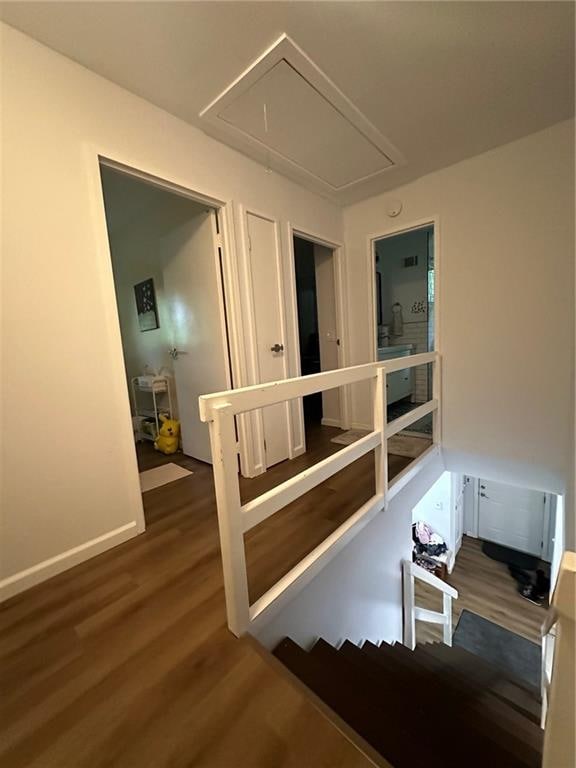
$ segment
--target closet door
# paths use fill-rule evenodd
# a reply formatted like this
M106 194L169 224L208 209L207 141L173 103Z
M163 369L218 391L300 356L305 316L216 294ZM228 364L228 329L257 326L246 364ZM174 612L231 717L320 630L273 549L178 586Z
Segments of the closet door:
M286 335L283 311L283 296L280 249L276 222L248 211L246 217L250 279L252 294L255 375L257 384L288 378L286 354ZM266 469L290 456L289 436L289 415L287 403L281 403L261 409L261 422L263 434L265 463Z

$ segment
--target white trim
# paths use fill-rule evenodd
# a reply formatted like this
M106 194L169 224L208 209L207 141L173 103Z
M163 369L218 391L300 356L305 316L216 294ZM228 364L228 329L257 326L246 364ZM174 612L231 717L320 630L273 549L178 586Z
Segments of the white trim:
M376 378L378 369L384 368L389 373L429 363L440 364L437 352L429 352L390 360L383 362L374 362L300 377L254 385L226 392L221 392L200 396L199 401L201 421L211 421L211 410L218 404L230 403L236 414L332 388ZM410 415L416 413L416 408Z
M432 226L434 231L434 261L435 283L434 322L434 351L439 351L441 347L439 312L441 287L440 272L441 261L440 252L440 219L438 215L433 215L428 217L409 222L392 224L376 233L367 236L368 282L368 305L370 324L372 359L377 361L376 285L374 256L375 252L375 242L389 237Z
M409 560L403 560L402 565L403 587L403 605L404 621L403 644L413 650L416 645L416 635L415 624L416 620L443 625L443 640L448 646L452 646L452 599L458 599L458 591L441 579ZM443 612L432 611L415 605L414 579L422 581L440 591L443 596Z
M268 621L293 598L295 594L311 581L344 546L361 531L370 520L381 511L384 505L383 496L375 495L334 531L250 607L250 624L252 631L262 624L264 619Z
M320 423L324 426L339 428L343 428L344 429L341 425L342 424L341 420L329 418L325 418L323 416Z
M292 375L301 377L301 366L295 264L294 239L296 237L331 250L333 262L335 306L336 318L336 332L339 340L338 351L338 369L346 367L348 359L348 351L347 340L349 336L349 320L344 289L344 256L342 243L335 241L289 222L287 226L288 238L287 248L289 281L287 285L286 302L292 317L292 342L294 350ZM340 419L322 419L321 424L328 426L336 426L348 430L351 408L351 395L349 387L343 387L339 392ZM301 443L305 452L305 430L302 399L299 399L298 429Z
M262 158L273 156L275 165L303 181L311 182L321 193L330 194L350 188L368 179L377 177L404 164L405 160L402 154L367 118L336 85L288 35L283 34L258 57L214 99L199 114L201 122L212 127L217 134L227 136L237 144L241 144L246 151L256 152ZM239 97L283 59L321 95L362 135L385 157L390 161L390 165L338 186L329 182L240 128L225 121L220 116L227 106Z
M441 455L441 450L439 445L432 445L403 470L390 481L388 488L388 502L403 489L422 469L434 459Z
M245 383L240 339L244 336L235 300L235 287L237 279L236 260L233 248L231 202L227 203L220 198L194 190L181 179L177 179L150 166L149 162L138 161L134 158L119 157L118 152L91 144L85 144L88 171L93 195L93 230L102 273L108 273L102 281L104 306L107 313L114 347L111 354L115 371L114 381L118 391L125 393L124 353L121 335L105 209L104 192L100 170L103 165L136 179L207 206L214 210L222 238L220 243L214 236L214 257L217 269L219 311L225 350L230 349L231 372L227 352L225 361L227 382ZM132 465L132 495L138 498L136 515L140 522L141 531L145 529L145 525L135 448L132 434L130 401L127 401L126 429L130 432L130 457L126 461ZM244 422L240 418L238 425L241 435L240 446L241 465L248 464L251 444ZM223 284L220 275L219 246L222 251ZM225 295L231 305L224 307ZM229 320L226 328L225 316ZM123 430L124 425L116 427Z
M243 520L243 531L246 532L332 476L381 444L381 431L375 431L367 435L283 482L243 505L241 509Z
M136 536L141 532L138 521L131 522L57 555L43 561L0 581L0 602L10 598L44 581Z

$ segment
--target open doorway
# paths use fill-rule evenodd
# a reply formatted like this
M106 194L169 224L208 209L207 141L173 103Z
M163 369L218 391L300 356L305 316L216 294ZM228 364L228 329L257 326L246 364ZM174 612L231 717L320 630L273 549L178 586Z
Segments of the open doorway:
M381 361L433 351L435 347L435 321L436 307L435 284L435 250L434 223L382 236L373 241L373 259L375 304L374 309L374 337L375 359ZM392 421L431 399L432 395L432 365L397 371L388 376L387 400L388 420ZM411 436L431 440L434 417L430 414L411 425L404 431Z
M298 319L298 329L301 375L308 375L336 369L340 366L340 341L338 327L335 252L332 248L305 238L296 234L293 241ZM334 389L325 392L312 394L303 398L304 421L307 439L314 433L318 433L321 427L341 428L342 394L340 390Z
M130 397L132 423L142 491L188 476L193 470L194 461L211 462L208 427L199 420L198 395L230 388L230 373L221 270L221 250L218 244L218 211L210 205L107 165L101 164L101 178L127 384Z

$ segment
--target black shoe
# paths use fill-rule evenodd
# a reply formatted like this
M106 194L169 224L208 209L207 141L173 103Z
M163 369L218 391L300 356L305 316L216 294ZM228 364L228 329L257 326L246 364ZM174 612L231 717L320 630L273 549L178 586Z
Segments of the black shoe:
M541 606L543 605L543 600L537 593L535 589L532 585L519 585L518 591L521 596L536 605Z

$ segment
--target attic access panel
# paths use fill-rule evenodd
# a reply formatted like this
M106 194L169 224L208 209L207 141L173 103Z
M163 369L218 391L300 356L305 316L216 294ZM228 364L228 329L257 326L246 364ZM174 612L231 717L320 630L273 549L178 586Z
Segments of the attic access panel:
M222 129L232 138L242 137L247 144L265 151L286 167L314 178L329 190L340 190L403 162L401 155L291 40L284 36L201 113L201 117Z

